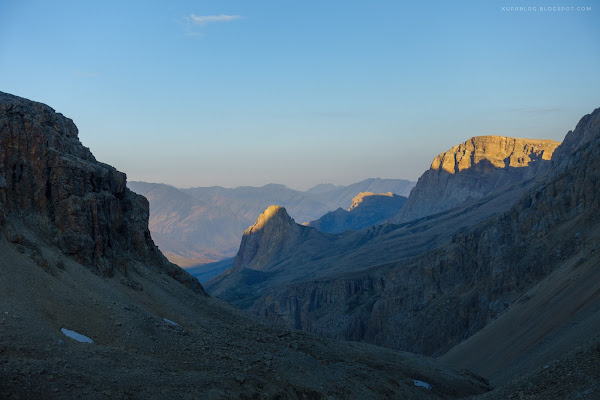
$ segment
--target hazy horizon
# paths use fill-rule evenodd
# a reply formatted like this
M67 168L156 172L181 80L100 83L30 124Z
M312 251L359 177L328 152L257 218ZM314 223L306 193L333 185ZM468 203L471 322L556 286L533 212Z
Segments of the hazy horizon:
M572 11L512 10L502 1L419 2L383 1L376 4L356 2L306 2L300 3L225 1L81 2L9 1L0 4L0 90L47 104L76 122L82 143L91 149L97 159L123 170L131 181L160 182L179 187L221 186L232 187L280 183L300 191L320 183L347 184L378 176L416 181L436 155L473 136L490 135L562 140L582 117L600 106L600 59L598 10L587 1L571 0ZM561 1L546 0L544 6L565 6ZM518 0L509 6L532 6L528 1Z
M137 182L152 184L166 184L181 189L187 189L203 187L221 187L227 189L234 189L242 187L263 187L269 185L283 185L290 189L304 192L321 184L332 184L336 186L348 186L352 184L361 182L367 179L375 179L390 180L395 179L416 182L418 179L412 179L383 177L371 177L343 183L321 182L313 185L309 185L304 187L290 185L283 182L269 182L262 184L245 184L233 186L216 185L194 186L180 186L174 185L164 182L159 182L143 181L130 179L128 178L128 183Z

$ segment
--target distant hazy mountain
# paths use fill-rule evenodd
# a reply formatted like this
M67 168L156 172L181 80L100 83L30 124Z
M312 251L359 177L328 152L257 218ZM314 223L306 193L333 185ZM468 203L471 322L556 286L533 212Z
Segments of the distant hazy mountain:
M318 185L304 192L291 189L281 184L269 184L262 187L239 187L234 189L219 187L204 187L185 189L178 189L169 185L139 182L129 182L128 187L135 192L144 195L150 202L150 230L154 240L164 254L173 262L185 267L196 265L235 256L244 230L254 223L257 216L270 205L275 204L285 206L291 216L300 222L315 220L330 211L340 207L349 208L354 197L361 192L390 192L400 195L407 195L416 183L407 180L371 178L348 186L339 186L328 184Z
M351 207L347 210L340 208L334 211L329 212L317 220L303 224L306 226L314 227L324 232L333 233L340 233L349 230L359 230L371 226L383 223L389 218L399 212L407 199L406 197L397 195L390 192L386 193L380 193L362 192L353 198Z
M332 191L337 189L341 187L342 186L332 184L328 183L330 184L319 184L312 187L307 190L308 193L324 193Z
M476 136L435 157L430 168L419 179L417 184L412 190L408 200L398 215L389 220L394 223L405 222L449 209L467 201L479 199L495 191L538 176L550 167L550 160L554 151L561 143L553 140L525 139L498 136Z

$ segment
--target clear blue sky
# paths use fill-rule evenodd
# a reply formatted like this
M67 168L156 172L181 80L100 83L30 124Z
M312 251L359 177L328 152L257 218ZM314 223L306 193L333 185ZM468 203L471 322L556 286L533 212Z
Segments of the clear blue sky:
M600 5L592 0L366 1L124 1L48 1L0 0L0 90L46 103L74 120L79 127L81 140L100 159L127 173L130 180L170 183L178 187L258 185L275 182L302 189L321 182L346 184L370 177L418 179L435 155L472 136L489 134L561 140L583 115L600 106ZM502 11L506 6L589 6L592 11Z

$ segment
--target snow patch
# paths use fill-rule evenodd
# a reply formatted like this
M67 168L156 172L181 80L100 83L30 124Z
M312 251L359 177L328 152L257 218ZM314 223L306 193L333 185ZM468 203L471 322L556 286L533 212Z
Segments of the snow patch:
M61 331L64 335L70 338L83 343L94 343L94 341L88 337L77 332L63 328L62 327Z
M172 325L176 326L180 326L179 324L166 318L163 318L164 321Z
M415 386L419 387L423 387L429 390L432 389L433 386L430 384L426 382L419 380L413 379L413 382Z

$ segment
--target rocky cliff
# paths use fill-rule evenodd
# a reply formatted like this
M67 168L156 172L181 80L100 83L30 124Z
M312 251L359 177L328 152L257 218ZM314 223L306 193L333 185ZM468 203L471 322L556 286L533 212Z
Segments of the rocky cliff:
M371 226L380 224L384 222L389 218L398 213L406 201L406 197L396 195L390 192L384 193L361 192L353 198L350 208L347 210L340 208L324 215L320 218L303 225L314 227L324 232L333 233L339 233L349 230L359 230Z
M390 222L398 223L422 217L446 210L465 202L481 198L489 194L520 182L536 177L548 170L553 152L560 143L552 140L540 140L513 138L498 136L478 136L470 139L437 156L433 161L429 170L420 177L409 198L399 214L390 219Z
M112 167L97 161L89 150L79 142L77 128L72 121L45 105L0 92L0 226L7 237L42 263L47 265L34 242L40 238L46 242L56 244L64 254L87 266L97 273L106 276L121 275L128 284L135 285L131 273L140 268L157 268L201 294L204 290L197 280L166 260L153 243L148 228L148 203L144 197L135 194L126 188L126 176ZM26 231L31 231L34 239L27 236Z
M594 255L600 241L595 227L600 221L600 182L596 177L600 176L600 108L581 119L574 131L567 134L565 145L558 148L552 169L524 193L515 204L496 216L454 235L450 243L423 254L389 263L363 271L274 287L254 303L252 309L269 320L327 336L356 340L428 354L441 354L481 329L508 310L522 294L521 301L527 301L529 290L564 265L572 265L564 282L565 286L581 273L578 268ZM548 328L547 334L565 323L571 315L567 313L561 320ZM581 298L581 307L592 300Z
M208 289L212 293L227 301L234 302L241 300L246 305L251 297L256 297L260 292L251 289L253 285L268 284L273 276L281 276L281 261L286 259L303 260L311 255L302 254L302 244L315 244L315 251L320 252L324 251L328 243L328 239L325 235L314 228L299 225L289 216L285 208L278 206L270 206L260 215L255 223L244 231L242 240L232 268L206 283ZM293 271L288 270L287 274L295 275Z
M245 230L239 250L233 265L233 269L250 268L261 270L267 268L271 261L279 259L297 244L299 238L302 234L304 228L295 223L293 219L287 214L285 208L278 206L270 206L260 215L254 225Z

